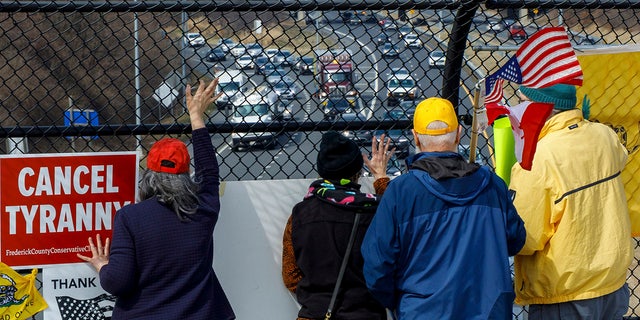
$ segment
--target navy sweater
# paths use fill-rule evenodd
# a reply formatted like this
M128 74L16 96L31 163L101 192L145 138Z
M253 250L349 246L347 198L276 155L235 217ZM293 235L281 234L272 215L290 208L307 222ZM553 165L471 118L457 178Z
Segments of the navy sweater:
M220 209L219 194L219 170L215 152L207 130L203 128L193 131L192 137L195 171L200 183L199 197L201 205L191 221L180 221L175 213L168 207L158 202L155 197L124 207L116 213L114 224L109 263L100 270L100 281L103 288L117 297L112 319L234 319L235 317L227 298L212 268L213 256L213 233Z

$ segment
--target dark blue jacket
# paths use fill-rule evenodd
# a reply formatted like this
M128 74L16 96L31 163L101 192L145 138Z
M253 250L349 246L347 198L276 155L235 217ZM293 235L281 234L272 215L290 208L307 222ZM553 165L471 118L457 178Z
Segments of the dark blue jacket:
M399 319L510 319L514 294L508 257L517 253L524 244L526 236L524 225L513 205L504 182L487 168L468 163L456 153L420 153L407 160L410 166L409 172L391 181L383 197L363 242L361 250L364 258L364 273L367 285L374 296L386 307L395 311Z
M117 297L111 319L200 319L204 320L215 319L226 320L235 318L232 309L212 267L213 257L213 233L220 209L219 194L219 170L215 152L208 132L204 128L193 131L192 139L196 177L201 180L199 194L200 208L191 221L180 221L175 213L168 207L158 202L155 197L124 207L118 211L115 217L109 263L100 270L100 281L103 289Z

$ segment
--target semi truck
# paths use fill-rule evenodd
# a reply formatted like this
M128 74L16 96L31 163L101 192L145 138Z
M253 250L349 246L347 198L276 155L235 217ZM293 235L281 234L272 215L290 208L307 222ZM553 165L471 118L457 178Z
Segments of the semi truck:
M318 89L317 96L321 98L325 98L336 93L350 96L357 95L355 88L354 66L351 59L352 55L351 51L347 49L336 49L328 50L315 50L316 59L315 76L318 82Z

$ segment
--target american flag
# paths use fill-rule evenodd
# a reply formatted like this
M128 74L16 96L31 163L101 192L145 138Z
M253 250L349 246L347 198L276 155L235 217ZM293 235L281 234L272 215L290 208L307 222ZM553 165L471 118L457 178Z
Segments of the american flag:
M107 320L111 319L111 313L113 309L113 303L115 300L115 296L105 294L89 299L77 299L67 296L56 296L57 301L61 317L64 320Z
M503 114L509 117L514 135L516 159L525 170L530 170L536 148L538 136L553 107L551 104L533 103L527 103L509 108L502 104L504 80L532 88L543 88L558 84L582 85L583 79L583 73L564 27L554 27L541 29L524 42L511 59L495 73L487 77L485 81L485 103L489 125L499 116Z
M487 120L489 125L493 124L493 123L498 116L502 115L509 114L509 111L506 106L502 103L503 97L503 85L504 79L500 78L491 78L490 82L486 82L485 84L487 88L493 88L487 94L484 101L487 112Z
M566 30L561 26L541 29L524 42L511 59L495 73L486 78L486 96L488 97L498 83L498 78L533 88L542 88L561 83L575 85L582 85L583 75L581 67L569 40Z

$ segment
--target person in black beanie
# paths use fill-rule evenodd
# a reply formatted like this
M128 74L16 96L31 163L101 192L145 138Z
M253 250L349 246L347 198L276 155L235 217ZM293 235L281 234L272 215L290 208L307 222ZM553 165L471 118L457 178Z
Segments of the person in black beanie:
M378 139L372 137L372 158L368 159L360 150L357 144L336 131L329 131L323 135L317 159L317 171L321 178L313 182L303 200L294 207L286 225L283 240L283 262L282 273L284 284L295 296L301 306L297 320L324 319L326 314L348 244L356 214L361 214L349 258L332 313L332 319L366 320L387 319L385 308L374 299L367 289L362 271L363 259L360 250L363 237L376 210L380 196L376 194L361 193L358 181L362 172L363 164L368 165L376 180L374 187L376 193L383 193L389 180L386 176L386 166L394 150L389 151L389 139L382 136Z
M317 158L317 170L319 175L323 178L337 180L344 178L350 178L354 181L358 181L356 175L361 172L364 162L362 155L356 143L335 131L329 131L323 135Z

